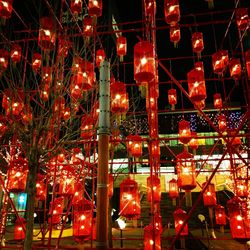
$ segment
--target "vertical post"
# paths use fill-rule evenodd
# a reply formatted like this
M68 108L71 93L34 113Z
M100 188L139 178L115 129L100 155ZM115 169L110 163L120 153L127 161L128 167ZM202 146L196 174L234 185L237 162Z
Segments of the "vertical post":
M108 243L108 192L108 179L109 149L110 118L110 64L106 61L102 61L100 67L100 72L99 95L99 104L100 106L98 136L99 134L98 145L98 157L97 180L97 231L96 250L106 250Z

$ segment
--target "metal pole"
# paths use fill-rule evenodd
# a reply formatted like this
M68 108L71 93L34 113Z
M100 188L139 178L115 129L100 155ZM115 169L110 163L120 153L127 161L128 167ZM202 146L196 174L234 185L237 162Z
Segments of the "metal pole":
M96 250L106 250L108 246L108 208L108 182L109 150L110 119L110 63L106 61L101 62L100 71L99 96L100 113L99 114L99 124L98 133L99 137L98 144L98 158L97 181L97 231Z

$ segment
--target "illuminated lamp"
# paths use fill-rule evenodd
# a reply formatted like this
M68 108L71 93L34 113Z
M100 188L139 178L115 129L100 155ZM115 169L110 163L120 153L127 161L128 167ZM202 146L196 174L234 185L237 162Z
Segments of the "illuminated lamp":
M180 27L178 23L177 23L172 26L170 26L170 40L173 44L174 42L174 47L177 47L178 42L180 41L181 37Z
M127 141L127 149L130 155L136 158L138 158L142 156L142 138L138 135L129 135L129 137L128 135L126 139Z
M0 72L2 72L6 70L8 66L9 53L8 51L4 49L0 49Z
M41 67L41 63L42 57L40 53L34 53L32 59L32 64L31 62L32 68L36 73Z
M84 195L84 187L82 183L83 182L76 182L74 188L75 191L72 198L72 205L75 205L76 204L83 199Z
M73 207L73 234L74 238L77 242L81 242L91 235L92 229L92 202L86 199L84 199L76 203Z
M159 156L160 158L160 148L159 141L157 140L155 140L151 142L150 146L150 150L152 157L158 158Z
M91 37L93 34L93 22L92 17L88 16L86 16L83 20L83 34L87 37Z
M70 5L71 12L75 14L75 13L80 14L82 11L82 0L71 0Z
M20 217L18 217L15 222L14 229L14 240L20 241L18 240L24 240L25 236L26 224L26 220L24 218Z
M159 230L160 234L163 232L162 219L162 217L159 212L155 212L153 216L152 217L151 222L152 226L154 224L155 229Z
M7 184L7 188L9 192L17 193L20 192L24 192L25 190L28 172L28 162L24 159L20 157L17 158L12 160L11 160L9 164L10 164L9 168L7 172L8 179Z
M44 84L43 87L42 85L40 90L39 93L40 98L44 101L48 101L49 98L50 88L49 84Z
M250 78L250 49L245 52L246 67L248 78L249 80Z
M36 190L36 199L39 200L44 201L46 197L46 186L44 182L44 180L45 176L40 174L37 175Z
M135 80L139 85L146 82L150 82L155 79L156 64L154 54L154 48L152 44L150 42L146 41L139 41L134 47L134 78Z
M13 8L12 4L13 2L13 0L0 0L0 17L5 19L9 19L11 16Z
M56 98L53 104L52 108L53 114L54 114L60 117L63 117L65 109L65 101L64 97L60 96Z
M81 86L81 87L83 91L87 91L93 88L94 78L94 68L93 64L87 61L83 60L82 60L80 64L80 68L77 74L77 85Z
M75 191L75 171L73 167L69 166L64 166L61 170L59 184L59 189L58 194L61 195L67 196L74 195Z
M70 108L71 107L65 107L63 115L63 119L66 121L68 121L71 115Z
M236 80L238 80L241 76L242 69L241 66L240 59L238 58L232 58L229 63L230 76Z
M88 115L86 115L82 117L81 124L81 138L84 139L89 139L93 136L95 131L94 132L94 127L93 118Z
M206 89L204 72L203 70L199 70L196 68L192 69L194 70L189 71L187 75L188 85L189 96L192 101L196 103L206 99Z
M157 110L157 100L159 96L159 89L156 87L159 85L151 84L148 86L148 90L146 94L146 107L147 111Z
M214 73L219 75L223 74L226 69L227 66L229 62L228 53L228 51L226 50L220 50L212 55L212 61L213 69Z
M213 183L209 183L206 189L203 194L203 202L204 206L209 207L217 206L216 205L217 201L216 199L216 195L215 186ZM202 184L202 186L203 188L206 184L206 182Z
M183 120L180 121L178 125L179 129L179 141L184 144L188 144L191 139L191 133L190 126L190 122L187 121L183 119Z
M203 51L204 47L203 38L203 34L200 32L196 32L192 34L192 46L193 52L198 54L199 57L201 55L199 54Z
M198 107L200 110L201 110L205 108L206 102L205 104L205 99L203 100L195 102L197 101L194 101L193 103L197 110Z
M150 110L152 111L148 112L148 120L151 127L150 131L149 129L149 134L150 138L158 138L158 114L157 110ZM157 148L154 149L158 150ZM153 151L155 150L153 149L152 149ZM155 152L156 154L156 151Z
M235 15L237 26L239 30L243 31L249 27L250 20L248 14L248 9L246 8L239 8L237 9L236 10Z
M113 176L110 172L109 177L108 192L108 197L111 198L113 196L113 192L114 180Z
M219 109L221 109L223 105L221 95L220 93L215 93L213 96L213 100L214 108Z
M169 182L169 196L172 200L178 198L179 194L177 182L177 180L173 178L173 180L172 178Z
M121 63L123 60L123 56L125 56L127 52L127 42L126 37L122 36L120 36L117 38L116 45L117 54L120 58Z
M79 148L74 148L73 147L72 152L71 160L70 160L73 165L80 165L82 162L81 157L80 153L81 155L81 149Z
M53 225L59 224L61 221L62 216L64 207L64 198L62 197L57 197L59 198L55 198L53 202L50 202L50 206L49 213L50 217L49 218L49 223L51 223Z
M248 186L248 181L246 180L242 180L236 179L235 182L235 192L238 197L243 198L247 198L249 193Z
M165 21L172 26L176 24L176 23L180 21L180 14L179 1L177 0L164 0L164 9Z
M127 178L122 181L120 185L120 211L119 215L129 219L134 219L139 217L140 215L140 196L138 187L138 183L134 180Z
M182 231L180 231L181 228L183 224L187 217L187 215L185 211L179 208L174 211L174 217L175 229L175 233L181 235L179 236L184 236L188 235L188 224L186 223Z
M21 58L22 49L20 45L18 44L14 44L11 49L10 53L10 57L12 61L12 62L16 63L20 62Z
M102 0L89 0L88 5L88 12L91 17L95 16L98 17L102 15Z
M38 40L40 47L45 50L50 50L54 49L56 41L56 34L55 29L56 31L56 26L53 18L49 17L42 17L40 20L40 26Z
M106 54L105 56L105 51L102 49L100 49L96 51L96 66L99 67L100 67L101 62L105 60Z
M227 130L228 136L232 136L234 138L230 138L230 142L232 139L232 143L231 146L235 147L233 148L238 148L242 143L241 139L239 136L238 137L235 129L229 129Z
M176 89L172 88L168 90L168 101L171 106L171 109L174 110L175 106L177 103L177 94Z
M41 72L42 84L48 84L50 87L52 83L52 68L50 67L43 67Z
M222 226L226 225L226 217L225 208L223 206L219 205L215 206L215 218L216 224Z
M154 16L156 12L156 4L155 0L146 0L145 3L145 12L146 16Z
M153 201L151 202L159 203L161 200L161 189L160 178L158 176L152 175L147 178L147 199L149 202Z
M150 224L144 227L144 250L161 250L161 232L151 224Z
M72 99L74 100L78 100L82 98L83 94L82 86L82 82L78 81L78 72L76 75L72 75L71 77L70 86L69 85L70 90L70 94Z
M223 114L219 115L218 116L218 128L220 132L224 132L227 128L227 120L225 115Z

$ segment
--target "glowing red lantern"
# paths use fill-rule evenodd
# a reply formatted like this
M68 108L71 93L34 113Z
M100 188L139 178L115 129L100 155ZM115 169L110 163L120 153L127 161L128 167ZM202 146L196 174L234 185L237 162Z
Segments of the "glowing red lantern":
M248 77L249 80L250 78L250 49L245 52L246 66Z
M187 222L181 232L180 230L183 224L187 217L187 215L185 211L179 208L180 209L175 210L174 213L175 227L175 231L177 235L179 233L180 236L184 236L188 235L188 226Z
M77 74L77 85L81 86L82 90L85 91L89 90L93 88L94 78L94 68L93 64L87 61L83 60L82 59L80 66L80 68Z
M87 115L86 115L82 117L81 124L81 138L86 139L90 139L94 134L94 127L93 118Z
M177 179L178 187L184 189L182 190L188 191L194 189L196 186L196 180L195 165L193 159L193 155L187 152L186 148L183 152L177 155L177 173L178 181Z
M3 18L7 19L11 17L12 12L13 8L12 6L13 0L0 0L0 17Z
M81 99L83 94L82 85L82 81L78 81L78 72L76 75L72 75L70 85L70 93L71 97L73 100L77 100Z
M21 58L22 49L20 45L18 44L14 44L12 47L11 51L10 52L10 57L13 62L16 63L20 62Z
M138 158L142 156L142 138L138 135L129 135L129 137L128 135L126 139L127 141L127 149L130 155L136 158Z
M56 39L56 34L55 29L56 31L55 23L53 19L49 17L42 17L40 20L40 25L38 41L42 49L47 50L51 50L55 47Z
M105 57L106 57L105 52L103 49L100 49L96 51L96 66L99 67L100 67L101 62L104 61Z
M159 96L159 89L156 87L159 85L151 84L148 87L148 91L146 95L146 107L147 111L152 112L152 110L157 110L157 99Z
M161 189L160 178L154 175L147 177L147 199L149 202L154 201L152 202L159 203L161 200Z
M63 119L66 121L68 121L71 115L70 111L70 107L65 107L63 115Z
M172 88L168 90L168 100L169 104L173 107L171 108L174 109L174 107L177 103L177 94L176 89Z
M96 16L98 17L102 15L102 0L89 0L88 7L88 12L90 16Z
M229 129L227 130L228 136L232 137L234 137L229 139L233 141L232 142L231 146L234 146L232 147L237 148L242 144L241 139L239 136L238 137L235 129Z
M180 14L179 1L177 0L164 0L164 10L165 18L166 22L172 26L178 22L180 21Z
M20 157L10 161L10 165L8 170L7 172L8 180L7 184L7 188L9 191L14 193L23 192L25 191L26 184L28 172L28 164L26 160Z
M220 132L224 132L227 128L227 120L225 115L223 114L219 115L218 116L218 127L220 131Z
M60 178L59 183L59 189L58 194L61 195L67 196L72 195L74 195L75 191L75 171L73 167L69 166L64 166L61 170Z
M162 221L162 217L159 212L158 212L154 213L154 214L151 220L151 222L152 226L154 224L155 229L159 230L160 234L163 232Z
M0 72L2 72L6 70L8 66L9 53L8 51L4 49L0 49Z
M151 224L148 224L150 225L144 227L144 250L161 250L161 232Z
M196 151L198 149L199 145L199 143L197 137L197 133L193 131L191 133L191 139L188 144L190 148L194 151Z
M213 100L214 108L219 109L221 109L223 105L221 95L220 93L215 93L213 96Z
M70 7L70 8L73 14L74 13L80 14L82 11L82 0L71 0Z
M56 98L53 104L52 108L53 114L58 116L59 118L62 117L63 117L65 108L65 101L64 97L60 96Z
M248 28L250 22L248 14L248 9L246 8L238 8L240 9L236 9L235 16L236 18L236 22L239 30L243 31Z
M187 121L183 119L183 120L180 121L178 127L179 125L179 141L184 144L190 143L189 142L191 139L191 133L190 126L190 122Z
M123 180L120 185L120 211L119 215L124 216L124 217L129 219L136 218L140 216L140 197L137 182L129 178L128 178L124 180Z
M92 206L91 201L84 199L80 201L73 206L73 235L75 239L77 242L82 241L91 235L92 227Z
M152 111L148 112L148 120L150 124L151 128L149 131L149 134L150 138L157 138L158 136L158 111L156 110L150 110ZM156 147L151 149L151 151L156 153L156 155L158 155L157 151L158 151L157 145L155 145Z
M238 58L232 58L229 63L230 76L235 79L236 79L236 80L240 78L241 74L241 69L242 71L241 66L240 59Z
M154 48L152 44L150 42L146 41L142 41L137 43L134 47L134 78L138 84L144 83L147 82L151 82L155 77L155 70L156 64L154 54Z
M21 217L19 217L18 219L17 217L14 227L14 240L24 240L25 237L26 223L25 219Z
M179 194L178 189L177 180L173 178L173 180L172 178L169 182L169 196L171 199L175 199L178 198Z
M91 37L93 34L93 26L92 21L93 23L92 17L88 16L84 18L83 23L83 34L87 37Z
M226 225L226 217L225 208L223 206L219 205L218 204L215 208L215 220L217 225L221 225L222 226Z
M75 205L76 204L83 199L84 195L84 187L82 183L83 182L76 182L74 188L75 191L72 198L72 205Z
M209 183L206 189L203 194L203 200L204 206L211 207L215 206L217 202L216 197L215 185L213 183ZM203 188L206 184L206 182L202 184Z
M155 0L146 0L145 3L145 12L146 16L154 16L156 12L156 4Z
M39 92L40 98L44 101L48 101L49 97L50 88L49 84L43 84L45 85L41 86L41 90Z
M32 64L31 62L33 70L36 72L41 68L41 60L42 58L40 53L34 53L32 59Z
M37 177L36 188L36 199L41 200L45 200L46 196L46 186L44 182L44 180L45 176L40 174L39 173Z
M61 221L63 211L64 207L64 198L62 197L57 197L59 198L55 198L53 202L50 202L50 206L49 215L50 215L49 222L53 225L59 224Z
M198 53L196 54L200 54L203 51L204 47L203 38L203 34L200 32L196 32L192 34L192 46L193 52Z
M152 157L158 158L159 156L160 158L160 148L159 141L155 140L151 142L150 146L150 150Z
M120 56L120 61L123 61L123 56L125 56L127 52L127 42L126 37L122 36L120 36L117 38L116 45L117 55Z
M228 64L229 60L228 55L228 51L226 50L220 50L212 55L212 61L214 73L219 74L223 74Z
M174 24L174 25L170 27L170 41L174 43L174 47L176 47L181 38L180 27L178 23Z
M113 189L114 183L114 179L112 174L109 174L109 178L108 191L108 196L110 199L113 195Z

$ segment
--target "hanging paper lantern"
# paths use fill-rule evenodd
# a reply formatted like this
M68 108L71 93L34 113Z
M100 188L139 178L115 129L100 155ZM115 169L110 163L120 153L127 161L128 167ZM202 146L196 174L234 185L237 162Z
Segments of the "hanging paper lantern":
M176 47L181 38L181 36L180 27L178 23L177 23L172 26L170 26L170 41L174 43L174 47Z
M178 125L179 127L179 141L184 144L190 143L189 142L191 139L191 133L190 126L190 122L187 121L183 119L183 120L180 121Z
M55 198L53 202L50 202L50 206L49 213L50 217L49 218L49 223L52 223L52 225L60 224L62 216L64 207L64 198L62 197L57 197L59 198Z
M39 92L39 93L41 100L46 101L48 101L49 97L50 89L50 85L48 84L43 84L45 85L41 86L41 88Z
M196 181L195 164L193 160L193 155L187 152L186 148L183 152L177 155L177 178L178 176L177 184L178 182L178 187L184 189L182 190L188 191L194 189L196 186Z
M84 199L83 199L73 206L73 235L75 239L77 242L81 242L85 239L91 235L92 227L92 206L91 201Z
M249 80L250 78L250 49L245 52L246 67L248 78Z
M214 108L219 109L221 109L223 105L221 95L220 93L215 93L213 96L213 100Z
M91 17L94 16L98 17L102 15L102 0L89 0L88 7L88 12Z
M11 49L10 53L10 57L12 61L12 62L16 63L20 62L21 58L22 49L20 45L18 44L14 44Z
M41 201L45 200L46 196L46 186L44 182L44 180L45 176L40 174L37 175L36 190L36 199L39 200L43 200Z
M197 137L197 133L193 131L191 133L191 139L188 144L190 148L194 151L196 151L198 149L199 145L199 143Z
M228 64L229 60L228 55L228 51L226 50L220 50L212 55L212 61L214 73L219 75L223 74Z
M70 85L70 94L72 99L74 100L78 100L82 98L83 94L82 85L82 81L78 80L78 73L74 74L76 75L72 75Z
M159 230L160 235L163 231L162 221L162 217L159 212L157 212L155 213L154 214L151 220L151 224L154 225L154 226L156 230Z
M74 195L75 189L75 180L76 176L75 175L75 171L73 167L69 166L64 166L61 170L59 184L59 189L58 194L61 195L67 196Z
M93 88L94 80L94 65L88 61L82 60L80 64L80 66L79 70L77 74L77 85L81 87L83 91L87 91Z
M155 140L157 141L152 141L150 145L150 150L152 157L158 158L159 156L160 158L160 148L159 141Z
M117 38L116 45L117 54L120 58L120 61L123 61L123 56L125 56L127 52L127 42L126 37L122 36L120 36Z
M234 137L229 139L231 140L229 141L232 141L231 147L232 145L234 148L238 148L242 143L241 138L238 136L236 135L238 134L235 129L229 129L228 128L227 133L229 137Z
M175 199L178 198L179 194L178 189L177 180L173 178L173 180L172 178L169 182L169 196L171 199Z
M11 17L12 12L13 8L12 6L13 0L0 0L0 17L3 18L7 19Z
M111 174L109 174L109 178L108 191L108 196L110 199L113 195L114 181L113 175Z
M225 115L223 114L219 115L218 116L218 127L220 131L220 132L224 132L227 128L227 120Z
M9 192L17 193L20 192L24 192L25 190L28 172L28 164L26 160L20 157L17 158L12 160L11 160L9 164L10 164L9 168L7 172L8 179L7 184L7 188Z
M70 107L65 107L63 115L63 119L66 121L68 121L71 115L70 111Z
M196 54L200 54L203 51L204 47L203 38L203 34L200 32L196 32L192 34L192 46L193 52L198 53Z
M158 107L157 102L158 104L157 100L159 96L159 90L158 85L154 84L150 84L148 87L148 90L146 94L146 108L149 113L153 111L151 110L157 110L157 105Z
M84 198L84 187L82 183L82 181L77 181L79 182L76 182L74 187L75 191L72 198L72 205L75 205L76 204Z
M147 199L149 202L153 201L151 202L159 203L161 200L161 189L160 178L154 175L147 177Z
M154 16L156 12L156 4L155 0L145 0L145 12L146 16Z
M129 137L128 135L126 139L127 141L127 149L130 155L136 158L138 158L142 156L142 138L138 135L129 135Z
M99 67L100 67L101 62L104 61L105 57L106 57L105 52L103 49L100 49L96 51L96 66Z
M152 44L150 42L146 41L142 41L137 43L134 47L134 78L138 84L144 83L147 82L151 82L155 77L155 70L156 64L154 54L154 48Z
M161 250L161 235L160 231L151 224L148 224L150 225L144 227L144 250Z
M152 111L148 112L148 121L151 127L151 129L149 131L149 137L152 138L156 138L154 139L158 138L158 111L156 110L150 110ZM160 149L158 149L157 145L154 145L157 147L153 148L152 147L152 152L155 152L157 156L159 153L160 155ZM156 152L159 151L158 153ZM158 143L154 143L156 144Z
M56 31L55 23L53 19L54 18L46 17L42 17L40 20L40 25L38 41L42 49L46 50L50 50L54 49L56 41Z
M221 225L222 226L226 225L226 217L225 208L223 206L219 205L218 204L215 208L215 220L217 225Z
M171 106L172 106L172 110L174 106L175 105L177 104L177 94L176 89L172 88L168 90L168 101Z
M180 209L178 209L174 211L175 229L176 234L178 234L180 232L179 236L184 236L188 235L188 224L186 223L182 231L180 231L181 228L183 224L187 217L187 215L185 211L179 208Z
M83 20L83 34L87 37L91 37L93 34L93 22L92 17L88 16L86 16Z
M209 183L204 193L203 194L203 200L204 206L211 207L215 206L217 202L216 197L215 185L213 183ZM203 188L206 184L206 182L202 184L202 186Z
M0 49L0 72L2 72L6 70L8 66L9 53L8 51L4 49Z
M32 68L36 73L41 67L41 63L42 57L40 53L34 53L32 59L32 64L31 62Z
M82 11L82 0L71 0L70 4L70 8L72 12L72 13L76 14L74 13L80 14Z
M128 178L124 180L123 180L120 185L120 211L119 215L129 219L136 218L140 217L140 197L137 182L129 178Z
M239 58L232 58L229 63L230 76L236 80L238 80L241 76L241 70L242 72L240 60Z
M239 30L243 31L248 28L249 24L250 24L250 20L248 14L248 9L246 8L239 8L238 10L237 8L235 14L237 26Z
M81 124L81 138L84 139L90 139L94 134L94 127L93 118L87 115L86 115L82 117Z
M25 219L21 217L18 217L16 220L14 227L14 240L20 241L18 240L24 240L25 237L26 223Z
M165 21L172 26L176 24L176 23L180 21L180 14L179 1L177 0L164 0L164 7Z

